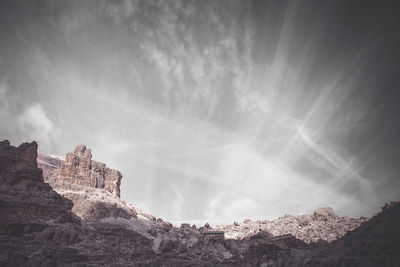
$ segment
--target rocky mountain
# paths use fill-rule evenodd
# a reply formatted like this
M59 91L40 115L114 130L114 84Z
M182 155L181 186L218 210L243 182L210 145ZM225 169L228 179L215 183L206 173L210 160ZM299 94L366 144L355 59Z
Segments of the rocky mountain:
M0 143L0 266L97 266L101 265L136 266L396 266L400 259L400 203L392 203L384 207L381 213L370 219L351 219L336 216L330 208L318 209L313 215L285 216L273 221L244 222L212 229L209 225L199 228L186 224L176 227L170 223L146 214L123 202L118 196L119 189L113 188L107 181L121 181L118 175L106 176L106 171L97 172L93 166L101 166L105 170L105 165L92 163L90 150L80 145L64 162L59 158L41 155L37 158L37 144L33 142L14 147L6 140ZM217 230L223 230L227 233L224 239ZM38 164L49 168L45 170L38 168ZM49 176L44 180L43 173ZM87 181L76 181L81 178Z

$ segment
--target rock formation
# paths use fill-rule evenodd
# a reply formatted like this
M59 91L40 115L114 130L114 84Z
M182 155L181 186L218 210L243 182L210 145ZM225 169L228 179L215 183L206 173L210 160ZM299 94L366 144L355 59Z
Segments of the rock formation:
M95 161L91 159L92 157L91 150L83 145L78 145L72 153L67 153L64 163L60 167L55 179L55 183L66 183L85 186L88 187L103 189L120 198L120 185L122 177L121 172L106 167L106 164Z
M129 220L129 228L118 223L103 221L84 222L72 212L73 202L54 191L49 184L44 183L41 169L37 168L37 146L35 142L22 144L18 147L12 147L8 141L2 141L0 145L0 266L50 266L61 265L66 266L79 264L84 265L126 265L130 262L144 262L154 254L152 247L152 240L139 233L141 229L146 227L146 220L141 221L134 219ZM123 251L124 258L120 260L114 258ZM134 227L136 231L129 230ZM134 261L129 259L133 257Z
M261 221L253 222L249 220L229 226L222 227L226 232L226 236L239 232L243 234L242 239L205 239L201 230L183 223L179 229L166 221L149 216L122 202L119 197L104 189L68 183L54 183L56 189L65 196L60 195L48 184L44 182L41 169L36 167L37 143L25 143L17 147L10 146L9 141L2 141L0 145L0 266L97 266L101 265L128 266L309 266L397 266L400 259L400 203L392 203L383 207L381 212L369 220L363 218L354 220L336 216L331 208L317 209L312 215L291 216L287 215L273 221ZM137 212L137 216L128 216L120 209L126 207ZM91 154L86 150L78 150L77 157L86 158ZM93 206L97 215L86 217ZM338 228L350 229L343 237ZM210 227L202 227L204 231L217 230ZM317 238L324 238L328 241L313 242ZM92 204L84 204L87 198ZM74 213L81 214L80 219ZM335 239L330 243L329 238Z
M48 183L60 194L73 202L72 212L81 218L87 220L94 220L111 217L129 219L138 215L135 208L127 205L124 201L120 199L120 186L122 175L119 171L108 168L106 164L92 160L92 156L91 149L83 145L78 145L72 153L67 153L64 162L60 157L42 154L39 155L38 162L39 167L43 168L44 180Z

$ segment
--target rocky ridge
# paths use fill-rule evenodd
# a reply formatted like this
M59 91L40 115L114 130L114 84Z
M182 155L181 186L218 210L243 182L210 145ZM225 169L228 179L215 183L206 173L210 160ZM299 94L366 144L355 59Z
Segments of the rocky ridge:
M275 236L290 234L299 239L307 243L317 242L321 240L330 242L340 238L346 234L346 233L355 229L368 220L368 218L364 217L356 218L340 217L335 214L332 208L322 208L317 210L312 214L295 216L287 215L274 220L260 220L254 222L248 219L243 221L243 223L236 222L231 225L225 225L217 226L216 229L224 231L227 238L240 239L256 234L257 232L264 231L268 232Z

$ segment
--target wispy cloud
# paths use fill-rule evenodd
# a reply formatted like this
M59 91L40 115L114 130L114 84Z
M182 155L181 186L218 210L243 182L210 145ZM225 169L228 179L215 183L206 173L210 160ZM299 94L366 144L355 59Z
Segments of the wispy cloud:
M94 157L123 172L122 197L156 215L175 220L188 219L232 220L242 216L264 218L289 213L304 213L318 207L330 205L343 214L352 215L371 214L383 202L398 195L398 164L393 162L397 140L395 122L383 127L382 120L396 122L395 94L387 88L395 86L398 81L390 62L396 62L388 46L399 43L395 40L388 45L388 38L381 38L388 29L396 28L388 17L379 20L351 17L330 7L317 7L295 2L207 1L117 1L53 3L42 7L39 18L34 5L26 4L2 14L6 31L0 57L0 110L1 136L19 142L36 138L42 151L63 155L80 142L92 147ZM387 72L376 70L383 65ZM378 173L382 180L371 176Z

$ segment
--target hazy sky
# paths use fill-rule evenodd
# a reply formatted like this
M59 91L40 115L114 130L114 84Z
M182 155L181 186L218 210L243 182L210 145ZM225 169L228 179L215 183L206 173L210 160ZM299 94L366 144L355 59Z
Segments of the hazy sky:
M11 141L14 146L25 141L37 140L41 152L64 155L78 144L85 144L92 148L93 158L123 172L122 198L150 213L174 221L192 221L229 222L246 218L271 218L287 214L308 213L319 207L332 206L339 214L348 216L372 215L386 202L400 199L400 9L398 1L233 1L54 1L19 1L13 0L0 3L0 137Z

